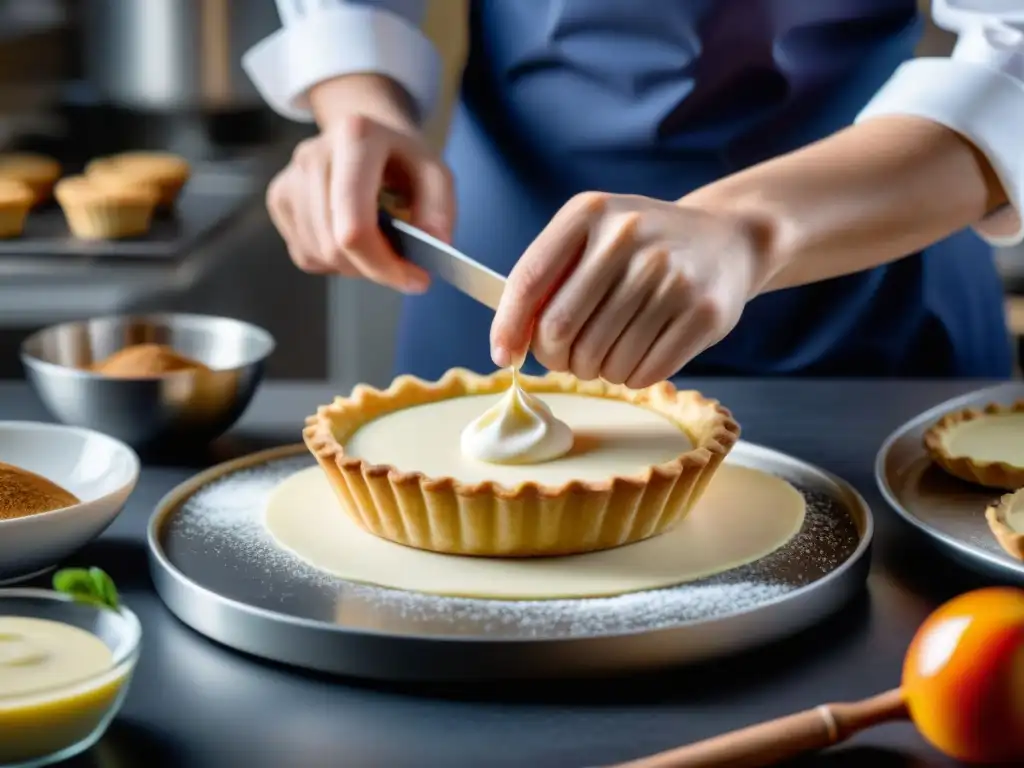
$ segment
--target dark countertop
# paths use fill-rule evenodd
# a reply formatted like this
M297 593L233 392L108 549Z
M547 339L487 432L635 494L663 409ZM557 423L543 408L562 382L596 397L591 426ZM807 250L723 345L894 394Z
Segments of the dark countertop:
M75 560L109 569L144 625L144 651L124 712L99 747L70 764L78 768L247 765L251 768L364 768L439 768L520 766L582 768L634 757L828 701L861 698L897 685L903 652L917 625L939 602L984 582L933 552L886 507L875 487L872 470L875 453L884 437L903 421L935 403L982 386L979 382L838 382L709 380L698 386L731 407L744 427L744 437L813 462L846 478L864 494L876 515L877 533L869 590L833 620L790 641L702 670L679 670L637 679L490 685L474 689L383 686L312 675L252 659L216 645L183 626L163 607L150 586L144 537L147 518L162 495L207 463L274 444L298 441L301 418L335 393L327 386L265 385L237 430L187 466L147 466L125 511L102 538L88 547ZM889 725L863 735L849 745L806 762L816 766L952 766L924 744L909 725ZM24 384L0 384L0 418L47 419L45 412Z

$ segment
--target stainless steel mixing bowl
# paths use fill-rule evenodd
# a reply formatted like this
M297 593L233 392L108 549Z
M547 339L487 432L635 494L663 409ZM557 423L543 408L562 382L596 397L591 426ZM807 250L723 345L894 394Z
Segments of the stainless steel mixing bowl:
M22 343L21 357L32 385L55 418L67 424L88 427L120 439L138 450L170 448L212 440L234 424L247 407L263 375L265 360L274 350L274 340L267 331L245 322L227 318L187 314L156 314L133 316L111 316L61 324L38 331ZM212 373L188 371L150 378L110 378L84 369L126 347L144 343L164 344L212 369Z

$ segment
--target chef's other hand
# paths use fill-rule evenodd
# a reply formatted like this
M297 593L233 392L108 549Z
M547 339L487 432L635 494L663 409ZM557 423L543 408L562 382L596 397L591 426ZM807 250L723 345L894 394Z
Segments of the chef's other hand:
M273 179L267 190L267 204L272 220L285 241L293 262L306 272L368 278L406 293L424 292L430 283L427 273L396 255L378 226L378 194L383 187L396 192L411 205L412 223L446 242L450 239L454 216L454 196L451 175L441 159L429 148L412 121L384 120L353 110L333 112L320 135L299 143L288 166Z
M735 326L747 301L763 287L773 272L759 244L764 240L755 227L731 216L638 196L584 193L564 206L526 251L511 272L491 329L492 358L497 365L506 366L529 350L548 370L567 371L586 381L597 378L639 389L669 378L698 353L720 340Z

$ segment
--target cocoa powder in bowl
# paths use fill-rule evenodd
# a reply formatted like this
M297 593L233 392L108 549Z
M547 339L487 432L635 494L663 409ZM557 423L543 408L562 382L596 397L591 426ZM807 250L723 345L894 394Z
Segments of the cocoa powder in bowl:
M209 368L201 363L179 354L167 345L144 343L127 347L102 360L92 364L89 370L102 375L114 378L146 378L157 377L171 373L188 371L199 372L209 372Z
M44 477L12 465L0 462L0 520L14 519L73 506L81 503L77 497Z

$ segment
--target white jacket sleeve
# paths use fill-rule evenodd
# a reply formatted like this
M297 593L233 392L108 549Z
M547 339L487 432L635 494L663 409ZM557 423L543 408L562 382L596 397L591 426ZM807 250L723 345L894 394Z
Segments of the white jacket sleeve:
M416 104L421 120L430 114L438 98L441 76L441 60L436 50L419 28L426 11L427 0L276 0L283 27L244 53L242 65L265 101L279 114L297 121L312 121L312 117L306 95L312 86L337 76L358 73L374 73L392 78L407 91Z
M1008 246L1024 242L1024 225L1021 214L1024 209L1024 0L932 0L932 15L937 25L958 34L958 42L949 58L921 58L904 63L860 114L856 121L893 114L920 116L943 125L967 138L987 157L1003 185L1011 204L974 225L979 234L993 245Z

